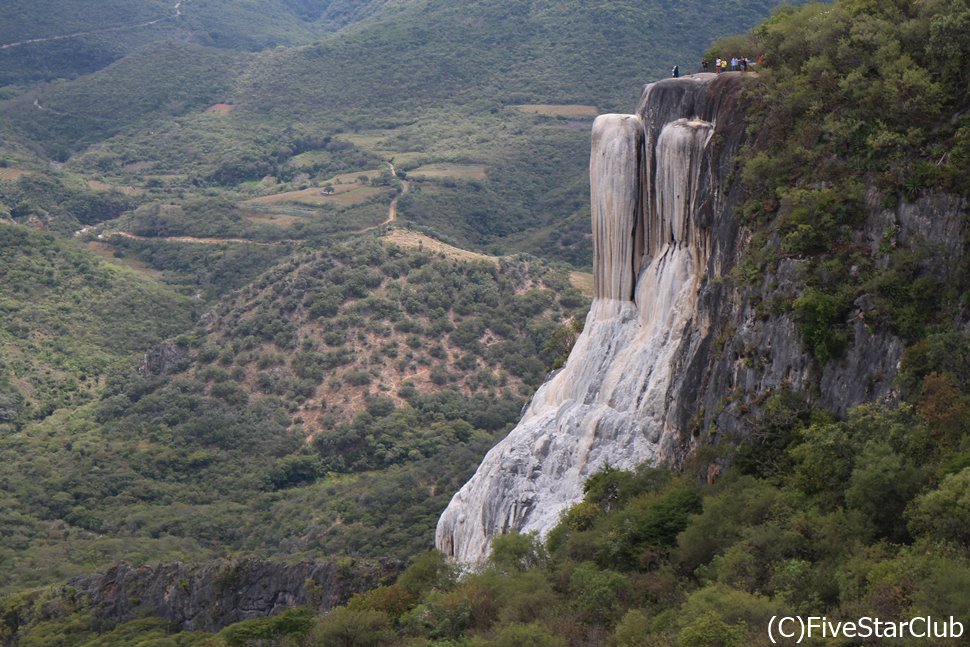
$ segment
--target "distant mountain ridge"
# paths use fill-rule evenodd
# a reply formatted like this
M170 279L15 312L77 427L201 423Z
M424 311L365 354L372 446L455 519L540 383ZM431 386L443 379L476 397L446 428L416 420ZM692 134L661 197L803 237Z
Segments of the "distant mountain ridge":
M0 546L0 558L12 560L3 588L42 583L81 568L66 548L84 544L97 553L83 568L120 559L211 558L229 550L296 555L305 551L406 555L431 545L431 528L447 498L520 410L521 399L561 357L576 331L568 324L586 304L564 276L589 264L588 133L594 114L631 102L639 84L699 58L712 35L751 26L779 2L733 0L716 11L699 2L499 0L297 3L188 0L141 4L122 12L117 3L92 6L89 14L18 2L0 8L8 42L103 27L113 30L0 50L0 216L14 232L46 228L22 244L24 254L49 238L113 275L135 275L145 294L166 295L178 308L133 307L112 301L114 283L95 283L85 302L114 304L122 311L89 325L101 332L136 321L137 340L111 365L76 370L90 388L73 401L56 393L27 409L20 398L27 389L20 365L8 367L3 392L13 403L0 448L14 474L0 514L16 530ZM184 351L191 365L164 375L132 375L114 368L134 365L161 340ZM477 263L376 242L388 227L410 228L411 239L475 250ZM66 323L33 346L17 342L31 365L43 366L59 333L83 339L69 307ZM59 299L73 276L50 286L44 265L32 268L38 303ZM209 331L191 320L220 302L227 316ZM540 257L517 262L495 260L521 252ZM224 240L211 246L183 243L190 237ZM396 220L387 222L390 201L397 201Z
M67 78L94 72L147 44L163 40L182 39L222 48L256 51L270 47L308 42L370 16L395 2L384 0L357 2L345 0L258 0L242 3L225 0L111 0L95 3L80 3L61 0L12 0L0 6L0 85Z
M263 179L298 176L288 170L298 155L322 153L322 143L341 133L384 136L383 149L352 141L343 151L327 151L341 170L366 170L359 157L394 158L405 173L428 162L482 165L485 178L461 178L428 192L416 191L401 202L401 218L453 243L491 252L525 251L584 265L589 257L584 148L590 113L612 111L635 100L635 88L645 79L666 75L674 62L686 70L696 65L712 34L746 29L780 3L776 0L730 1L715 12L703 3L477 0L461 3L421 0L280 4L264 0L257 4L186 0L180 16L151 27L145 34L114 32L94 39L114 54L73 79L34 84L8 78L0 91L0 116L10 134L0 146L0 163L50 175L53 160L58 177L73 176L108 184L150 188L136 203L159 199L179 200L203 190L234 191ZM84 38L29 46L26 51L55 66L59 47L72 50L71 62L84 63ZM579 117L521 111L521 106L550 104L585 108ZM0 74L31 68L13 50L0 50ZM11 20L28 9L16 3L5 8ZM52 32L24 27L9 38ZM306 18L320 12L312 24L325 30L309 33ZM283 29L281 15L303 26ZM74 72L53 70L49 78L74 76ZM221 113L206 112L213 105L227 105Z

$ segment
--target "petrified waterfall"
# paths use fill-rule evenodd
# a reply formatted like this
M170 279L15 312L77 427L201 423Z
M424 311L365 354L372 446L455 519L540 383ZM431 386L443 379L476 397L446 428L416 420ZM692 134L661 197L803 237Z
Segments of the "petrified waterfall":
M725 111L725 97L733 95L738 81L699 75L647 85L636 115L602 115L593 124L590 170L595 292L585 327L563 368L539 388L514 430L487 454L475 475L456 494L438 522L436 537L437 548L464 562L479 562L487 555L492 537L512 530L548 532L566 508L582 499L583 482L606 464L629 469L641 463L676 460L685 431L682 414L675 415L674 404L685 384L677 372L705 346L709 325L697 298L706 280L719 271L712 259L712 221L718 217L721 181L715 164L719 154L714 136Z

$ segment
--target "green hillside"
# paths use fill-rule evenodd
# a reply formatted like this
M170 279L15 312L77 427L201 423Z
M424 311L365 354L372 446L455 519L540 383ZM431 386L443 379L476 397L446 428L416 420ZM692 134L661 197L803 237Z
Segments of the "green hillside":
M417 107L458 103L469 112L477 112L477 101L490 108L495 104L552 102L593 104L607 110L627 109L637 100L639 86L645 81L666 75L674 62L689 70L699 66L699 56L710 39L704 35L721 32L729 23L750 26L780 3L768 1L723 3L715 13L697 4L619 1L513 1L501 3L479 0L458 4L441 0L422 0L391 16L375 18L316 45L269 54L251 76L247 105L298 121L319 112L350 126L360 126L360 117L396 122L412 120ZM348 105L365 111L364 115L342 111ZM287 97L285 102L272 101L271 97Z
M0 6L0 45L7 46L0 50L0 87L10 84L19 85L37 81L71 77L96 71L121 57L133 48L163 34L174 17L174 0L143 0L139 2L116 0L94 3L77 3L58 0L12 0ZM77 37L31 43L27 41L84 33ZM155 25L137 26L160 19Z
M46 155L67 161L70 173L114 184L168 188L175 199L204 187L247 191L266 176L285 181L299 175L299 156L326 155L329 173L371 169L390 156L406 172L434 163L484 166L480 177L428 177L428 191L416 191L401 203L401 217L450 242L500 252L527 251L585 266L589 255L586 197L587 130L593 114L632 106L641 82L664 75L674 62L689 70L712 34L749 27L778 2L731 2L717 13L686 3L593 2L503 3L481 1L461 4L412 0L392 3L304 3L281 12L248 5L187 4L184 21L205 20L208 12L222 11L222 25L231 26L251 10L273 16L259 28L272 31L275 19L293 9L306 18L319 12L316 27L347 27L306 47L269 49L247 57L169 40L141 49L97 73L35 89L0 106L0 111ZM217 47L236 47L211 37L200 42ZM310 187L328 180L310 170ZM225 105L224 112L202 114L216 103ZM341 150L327 143L335 137L346 145ZM534 112L534 105L555 105Z
M588 130L594 114L632 105L640 84L698 56L712 35L752 24L777 2L731 3L720 17L697 5L654 2L428 2L189 2L179 6L100 4L83 12L14 2L0 8L5 42L92 30L93 34L0 50L0 116L0 215L53 234L7 226L12 278L3 335L12 367L4 386L11 432L0 440L7 463L2 550L6 588L49 582L120 559L205 558L233 551L291 555L305 551L406 556L429 545L435 517L490 444L515 419L524 398L567 351L586 302L560 268L535 259L511 261L453 250L445 258L380 243L338 243L359 236L370 239L403 224L402 235L432 246L444 241L498 255L524 251L585 268L590 259L587 180ZM171 375L108 379L167 336L180 359ZM395 199L397 223L386 223ZM196 332L190 317L204 313Z
M0 264L0 591L45 585L119 561L197 560L244 554L289 558L318 554L411 557L429 548L437 515L484 454L517 418L525 399L568 351L588 303L567 275L591 264L588 181L589 130L595 114L633 109L642 83L666 76L673 63L691 71L714 36L750 29L780 1L710 3L619 0L373 0L197 0L137 3L16 2L0 6L0 44L88 30L91 34L0 49L0 219ZM587 501L571 512L546 548L519 536L502 541L488 571L460 582L435 558L418 558L410 584L378 590L315 622L315 642L332 645L346 626L372 629L377 641L419 645L619 644L754 645L765 613L778 607L853 612L887 597L897 612L933 611L944 597L958 613L966 605L939 573L967 573L961 532L928 522L941 501L962 501L966 443L965 335L954 327L967 306L966 267L927 274L940 250L908 248L886 234L890 260L875 262L848 240L869 186L889 203L936 191L967 192L967 110L963 8L936 3L843 3L780 13L752 35L716 45L769 53L765 72L748 104L758 131L738 179L747 189L739 211L754 234L756 253L730 278L740 289L793 254L804 262L802 299L763 305L794 310L800 335L822 364L841 352L847 306L862 294L876 295L879 319L910 343L903 409L862 408L841 422L787 394L766 405L751 447L704 454L681 474L610 472L591 481ZM81 609L44 603L55 616L34 641L41 645L64 626L97 640ZM166 338L164 370L133 371ZM0 640L7 628L23 598L0 600ZM717 483L705 482L709 464L740 465ZM849 435L850 456L825 454ZM892 581L894 568L918 575Z
M12 0L0 6L0 85L23 85L34 82L76 77L94 72L150 43L169 40L188 40L212 47L254 51L277 46L308 42L394 4L383 0L364 2L332 2L328 0L253 0L243 3L230 0L139 0L135 2L116 0L87 4L57 0Z
M18 123L29 138L43 146L49 157L63 162L71 151L81 150L124 129L147 129L152 123L193 110L200 111L230 95L239 69L246 65L246 57L234 53L175 41L152 44L97 72L80 79L37 89L0 108L0 114Z
M188 300L141 274L115 264L107 263L74 243L9 224L0 224L0 306L4 314L4 324L0 332L0 435L24 428L30 421L46 417L56 409L81 405L100 394L109 375L130 366L136 356L150 345L185 329L191 323L192 309Z
M714 43L712 55L742 47L767 53L766 65L743 100L753 127L736 177L744 197L736 212L751 239L746 259L726 280L745 299L786 259L799 267L789 285L798 295L780 294L761 307L791 311L805 347L823 367L845 348L848 304L866 296L867 326L894 331L906 344L897 381L900 404L865 403L841 417L809 405L806 395L780 389L748 414L743 435L720 434L677 471L643 467L631 473L607 468L587 481L584 501L570 509L545 540L513 534L499 538L483 571L462 576L437 553L418 554L397 582L354 597L347 605L309 621L248 621L211 636L164 633L158 625L126 623L107 635L215 646L243 644L371 645L491 647L599 645L705 647L768 646L767 625L773 616L823 616L834 619L966 618L970 613L970 338L966 326L970 240L958 237L934 243L887 228L876 247L856 242L866 220L883 209L949 195L954 217L966 219L970 96L963 61L970 52L968 2L843 1L781 12L747 35ZM357 473L422 446L422 438L392 433L399 415L423 416L434 394L395 408L385 400L369 402L366 414L318 441L317 448L339 446L345 465L326 464L358 488L361 504L387 500ZM485 267L442 264L439 259L394 276L385 271L377 292L336 308L333 342L347 344L337 320L356 311L372 325L378 312L395 313L392 285L402 279L399 304L408 312L406 290L422 285L430 273L453 273L424 285L477 293ZM251 335L254 351L271 334L276 345L289 339L300 308L286 292L247 318L245 303L259 304L258 285L223 302L218 318L235 339ZM83 606L71 598L7 598L8 617L46 616L51 622L19 630L27 638L66 635L101 641ZM126 425L151 410L153 397L175 398L183 392L243 400L239 389L215 385L241 380L247 370L236 347L213 358L223 372L195 363L192 387L177 379L131 406ZM327 313L353 281L349 271L301 305ZM293 487L291 514L312 514L314 485ZM271 473L283 481L314 473L284 459L288 467ZM291 371L316 366L327 353L315 348ZM336 258L332 267L311 266L323 276L343 273L346 263ZM103 421L124 420L105 411L114 399L96 405ZM464 320L448 333L448 343L459 343ZM374 248L358 247L353 266L376 268L356 256ZM458 438L462 425L439 409ZM427 331L434 319L410 315ZM399 489L407 480L393 478L383 485ZM434 449L441 465L453 455ZM831 644L863 644L862 636Z
M205 328L179 336L168 346L165 375L122 373L103 386L99 402L59 413L36 425L9 427L0 436L0 479L5 485L0 511L6 532L0 536L1 589L53 582L70 574L98 569L119 560L202 559L244 552L270 557L314 553L405 557L429 547L435 521L455 489L469 476L483 452L516 420L525 398L568 349L575 321L589 304L561 272L535 260L459 261L374 240L340 245L329 252L297 255L224 299L204 317ZM82 336L61 350L60 364L97 376L95 369L76 365L90 352ZM149 325L153 310L173 307L158 296L150 309L130 295L117 306ZM113 334L106 322L85 319L79 306L62 314L86 329L81 334ZM32 352L40 327L33 322L23 352ZM88 310L99 307L93 296L80 291L76 297ZM22 270L7 275L14 284L29 284ZM13 312L37 321L36 305ZM67 394L56 404L81 403L81 396ZM95 263L108 277L119 270ZM134 322L113 322L136 333ZM132 291L146 281L133 279Z

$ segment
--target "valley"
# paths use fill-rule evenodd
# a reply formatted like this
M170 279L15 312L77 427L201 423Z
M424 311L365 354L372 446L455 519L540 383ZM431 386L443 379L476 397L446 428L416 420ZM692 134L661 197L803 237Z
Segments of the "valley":
M716 9L699 2L472 0L179 0L89 3L10 0L0 8L0 639L3 645L178 645L697 646L760 644L765 620L775 613L968 613L966 533L938 520L966 499L970 383L967 316L967 136L965 1L815 4L728 0ZM708 57L765 52L759 73L655 83ZM630 113L640 133L592 150L612 171L591 173L591 131L610 113ZM199 599L231 605L203 619ZM438 548L473 564L464 572L434 549ZM690 147L670 133L694 128Z

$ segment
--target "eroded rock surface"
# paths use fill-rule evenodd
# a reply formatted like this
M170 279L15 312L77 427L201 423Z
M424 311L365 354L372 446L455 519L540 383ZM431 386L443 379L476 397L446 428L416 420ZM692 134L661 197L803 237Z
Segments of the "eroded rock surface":
M474 477L459 490L437 523L436 546L459 561L476 564L487 556L493 536L513 530L548 532L565 509L581 500L584 481L606 464L627 469L645 462L678 465L700 444L744 437L766 397L783 390L799 392L813 403L840 414L865 401L894 403L899 397L894 384L905 344L889 330L872 325L872 295L861 295L848 315L846 352L822 366L807 351L790 309L764 307L770 303L792 303L804 289L805 259L781 257L760 276L740 279L733 272L750 248L752 235L733 214L741 192L739 155L748 127L739 98L746 78L740 73L694 75L646 85L635 115L603 115L593 125L590 171L594 266L594 300L583 331L565 365L540 387L512 432L487 454ZM961 247L966 235L965 200L936 194L886 209L882 195L869 195L867 221L855 234L858 245L871 249L877 266L884 246L920 244L925 251L925 271L946 282L962 265Z
M174 563L155 566L116 565L101 575L78 577L68 583L78 606L90 608L92 615L107 626L145 616L162 617L180 630L216 631L237 621L273 615L297 606L306 606L322 612L346 602L353 594L371 589L391 579L399 572L401 565L392 561L376 563L359 560L342 563L331 561L305 561L292 564L251 559L201 564Z
M716 212L722 183L715 160L724 154L718 146L737 147L740 137L723 137L720 144L713 143L722 107L731 105L741 80L699 75L646 86L639 115L603 115L593 125L590 169L594 257L594 300L584 329L563 369L540 387L516 428L486 456L477 473L456 495L438 523L436 541L438 548L464 562L478 562L486 556L492 536L512 530L545 532L555 524L563 510L581 499L584 480L607 464L624 469L674 455L680 428L670 391L676 383L675 372L696 354L709 326L697 317L698 295L707 273L712 251L711 212Z

